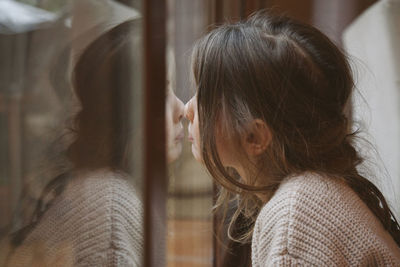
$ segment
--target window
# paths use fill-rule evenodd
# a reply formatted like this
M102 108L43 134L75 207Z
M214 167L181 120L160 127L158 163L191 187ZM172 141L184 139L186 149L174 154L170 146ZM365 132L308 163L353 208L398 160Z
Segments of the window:
M77 254L74 241L68 240L69 231L59 237L65 241L60 248L61 253L49 259L45 245L31 246L42 236L45 241L55 236L46 222L58 213L53 208L69 200L70 185L75 184L83 193L86 185L91 190L89 195L79 194L86 206L101 214L79 224L87 233L97 228L92 225L95 218L123 220L119 226L125 243L139 242L139 250L129 260L148 266L234 266L240 260L249 263L250 245L241 246L228 240L223 230L219 232L217 226L221 223L218 214L212 214L214 197L218 189L205 169L193 159L188 142L183 142L182 154L169 163L168 154L168 116L168 87L185 104L195 91L190 82L190 53L193 42L213 27L227 20L238 20L261 8L272 8L317 26L338 42L345 26L358 14L375 1L347 1L345 5L338 2L304 1L300 3L289 1L243 0L170 0L166 1L112 0L18 0L2 0L0 4L0 140L0 245L0 265L11 257L26 242L31 242L21 260L40 261L65 260L65 265L73 265ZM126 192L133 210L122 208L111 215L107 213L107 208L116 209L121 202L118 197L126 200ZM76 173L89 173L96 178L94 183L76 183ZM101 177L110 175L119 181L105 186L97 182ZM101 191L116 205L110 206L101 198L92 198ZM113 27L122 25L127 20L134 21L125 28L106 35ZM120 50L123 43L128 46L117 57L113 52ZM120 182L120 178L129 180L129 190ZM59 222L56 233L63 232L63 223ZM19 239L8 234L22 233ZM36 256L37 247L45 249ZM131 249L125 244L120 249ZM135 225L126 230L125 225ZM117 196L111 188L117 188ZM38 228L47 230L37 233Z

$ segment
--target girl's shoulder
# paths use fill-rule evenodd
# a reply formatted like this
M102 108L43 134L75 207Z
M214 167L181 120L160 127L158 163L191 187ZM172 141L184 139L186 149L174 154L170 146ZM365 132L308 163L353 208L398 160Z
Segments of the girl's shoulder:
M68 254L74 266L100 266L107 265L106 262L117 259L123 262L130 262L129 266L138 266L132 262L140 262L143 245L143 204L137 189L129 179L133 179L127 174L106 169L101 170L72 173L71 179L62 194L57 197L16 253L17 257L25 262L33 249L39 246L41 252L51 258L56 258L64 253L66 248L69 252ZM17 264L14 266L24 266Z
M50 230L64 229L80 231L90 231L94 229L93 225L98 225L104 228L116 228L115 224L119 221L111 219L116 216L125 220L140 223L143 211L143 204L139 190L132 181L133 178L123 172L106 169L99 169L97 170L73 172L70 179L63 192L55 198L52 204L44 215L39 225L43 225L47 222L53 226L58 225ZM45 227L45 232L49 234L49 228Z
M133 177L121 171L116 171L104 168L99 170L84 171L72 173L71 179L64 193L64 198L77 198L86 201L86 200L92 202L96 200L101 201L110 200L117 200L120 198L130 199L134 198L139 200L141 196L138 186Z
M71 173L71 179L70 186L75 187L85 187L83 188L90 187L107 187L105 188L114 187L123 187L134 188L135 184L133 178L128 174L122 171L113 170L108 168L99 168L101 169L91 170L76 171Z
M71 208L75 209L79 206L84 208L84 210L94 212L99 214L102 216L110 216L110 213L121 213L125 216L130 216L134 213L139 216L143 208L140 190L131 176L123 172L106 169L100 169L98 170L79 173L72 178L60 200L62 202L66 205L71 205Z
M257 261L274 256L280 258L284 254L292 260L295 258L301 260L298 264L313 264L318 266L331 265L356 265L370 253L370 259L384 259L390 262L396 258L400 261L399 249L379 221L353 190L345 184L337 180L311 173L286 178L270 200L262 209L256 221L253 234L253 260Z
M291 213L296 212L300 210L309 209L325 213L340 209L342 213L344 207L347 212L351 212L352 208L361 209L368 209L354 191L346 184L336 179L312 173L304 173L304 174L288 177L284 179L279 187L272 197L266 204L261 211L259 215L261 218L273 211L281 210L282 212L286 212L286 208L290 208Z
M367 206L351 188L343 182L333 178L312 173L305 173L303 174L285 178L270 200L266 203L260 212L257 221L264 224L276 222L268 218L271 218L278 220L282 218L289 221L293 227L298 222L322 225L329 225L336 229L346 229L355 225L353 224L368 224L369 227L378 228L382 225Z

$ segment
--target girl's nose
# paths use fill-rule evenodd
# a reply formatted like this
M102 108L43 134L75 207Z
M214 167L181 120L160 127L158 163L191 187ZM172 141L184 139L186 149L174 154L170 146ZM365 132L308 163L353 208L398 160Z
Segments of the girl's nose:
M182 119L184 115L185 107L185 106L182 101L178 98L176 98L176 112L175 119L176 123L179 123Z
M192 104L193 99L192 99L190 100L186 103L186 104L184 108L184 114L187 119L191 122L193 122L194 117Z

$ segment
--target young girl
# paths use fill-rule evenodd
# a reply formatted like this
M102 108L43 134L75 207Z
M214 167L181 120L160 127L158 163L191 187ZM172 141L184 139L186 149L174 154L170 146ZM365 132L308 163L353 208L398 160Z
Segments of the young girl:
M131 99L141 96L135 93L140 83L141 75L141 21L137 19L124 22L101 35L84 50L74 67L73 89L80 105L79 112L75 115L72 127L73 142L68 146L65 152L70 167L48 183L39 200L31 222L12 236L12 246L7 266L142 266L143 256L143 207L139 189L132 181L137 181L140 177L130 177L133 160L133 141L135 133L141 128L134 128ZM183 127L181 122L184 106L169 86L166 105L167 158L170 163L179 156L182 148Z
M350 67L343 53L324 35L316 29L288 18L259 13L243 22L222 26L212 31L196 43L192 56L192 66L197 93L187 105L185 115L190 120L189 131L193 155L206 166L211 175L224 188L219 197L219 203L229 202L229 198L223 193L225 189L237 194L237 211L230 224L241 214L245 215L252 226L241 225L250 229L240 240L252 240L252 266L400 266L400 227L380 191L356 170L362 160L353 146L354 134L349 133L349 122L344 110L354 87Z

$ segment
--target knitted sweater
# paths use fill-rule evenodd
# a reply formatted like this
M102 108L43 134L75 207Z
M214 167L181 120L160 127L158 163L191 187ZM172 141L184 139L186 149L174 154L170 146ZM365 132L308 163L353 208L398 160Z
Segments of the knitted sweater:
M252 241L252 261L253 267L266 266L400 266L400 249L379 221L359 197L345 184L312 174L304 175L285 179L270 201L263 207L256 221Z
M12 255L9 266L142 266L143 245L142 226L143 207L137 191L128 181L128 177L121 173L112 172L108 170L90 172L73 178L64 191L55 201L23 243Z

